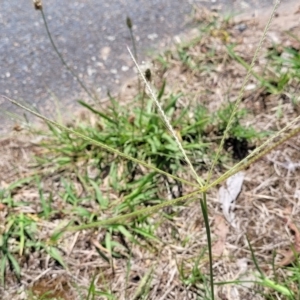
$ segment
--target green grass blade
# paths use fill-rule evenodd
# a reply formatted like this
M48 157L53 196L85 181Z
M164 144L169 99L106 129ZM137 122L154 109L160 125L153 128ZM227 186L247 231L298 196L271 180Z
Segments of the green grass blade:
M261 275L263 279L264 277L264 275L262 271L259 266L258 262L257 262L255 254L249 239L248 238L247 234L246 236L247 242L249 246L251 254L252 259L256 268Z
M118 123L112 119L108 117L108 115L103 113L98 110L97 110L90 105L85 102L81 100L79 100L78 103L82 105L82 106L86 108L95 114L98 115L111 123L116 125Z
M204 220L206 231L209 256L210 277L210 284L211 300L214 300L214 282L213 265L212 246L212 244L210 228L208 216L208 210L206 197L206 193L204 191L203 196L203 198L200 198L200 204L202 213Z
M64 268L66 269L66 264L65 264L61 255L57 248L56 248L52 246L46 246L45 248L48 254Z
M47 118L36 112L31 110L14 100L2 95L2 97L23 109L31 113L37 117L54 126L64 131L75 135L91 143L119 156L132 161L141 165L149 169L174 179L191 186L197 187L198 185L185 180L170 174L153 166L146 163L135 158L125 154L116 149L114 149L107 145L98 141L92 139L78 132L64 126L54 121Z
M5 286L5 282L6 266L7 262L8 258L7 259L7 254L6 254L2 256L0 264L0 271L1 285L4 286Z
M20 281L21 275L21 269L17 261L14 256L10 253L8 251L7 256L7 257L9 261L12 266L18 280Z
M146 79L144 75L136 61L132 53L129 48L127 48L134 63L140 75L146 86L148 91L150 94L152 99L156 105L161 116L163 121L168 129L171 133L178 147L189 167L194 177L197 181L200 186L203 186L204 182L198 175L194 168L183 147L176 133L171 124L158 100L158 99L154 93L154 92L149 83Z
M264 278L258 283L266 287L274 290L285 296L286 296L290 299L297 299L295 298L294 298L294 294L291 290L284 286L275 282L274 281L267 278Z

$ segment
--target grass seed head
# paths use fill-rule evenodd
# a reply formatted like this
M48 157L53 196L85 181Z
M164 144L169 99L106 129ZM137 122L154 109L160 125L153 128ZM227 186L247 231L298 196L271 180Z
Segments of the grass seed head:
M132 22L130 17L126 17L126 23L128 28L131 29L132 29Z
M145 72L145 76L146 80L150 82L151 80L151 76L152 78L151 73L151 71L148 67Z
M42 10L42 1L40 0L33 0L34 6L36 10Z

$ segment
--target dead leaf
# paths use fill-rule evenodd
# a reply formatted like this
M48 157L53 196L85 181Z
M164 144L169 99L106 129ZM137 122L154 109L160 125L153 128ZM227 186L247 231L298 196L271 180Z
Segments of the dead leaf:
M294 223L290 222L286 219L284 220L289 224L287 224L291 231L294 232L294 243L289 250L285 251L278 251L278 253L279 253L284 256L284 257L279 264L279 268L280 267L286 266L292 263L300 253L300 232L296 225Z
M226 241L226 238L229 231L229 227L226 222L226 221L223 216L219 215L218 214L215 218L215 221L216 227L214 232L217 237L217 242L213 245L212 250L214 256L221 256L224 250Z

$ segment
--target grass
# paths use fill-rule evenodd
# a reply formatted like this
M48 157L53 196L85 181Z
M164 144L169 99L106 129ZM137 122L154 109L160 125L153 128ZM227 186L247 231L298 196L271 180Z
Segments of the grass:
M119 100L109 95L110 105L104 110L86 101L79 101L87 112L67 127L46 119L47 129L34 132L45 137L39 144L35 162L28 165L1 189L0 198L1 210L0 269L3 292L18 297L23 291L29 299L160 299L166 298L229 299L237 295L246 299L299 299L299 268L297 260L280 267L280 259L274 252L290 245L283 217L296 217L299 212L296 194L298 187L295 177L289 173L297 172L298 127L297 74L298 54L289 47L277 52L278 45L262 49L265 64L250 62L248 53L241 51L243 44L235 43L235 30L230 20L218 19L209 15L203 15L197 38L159 56L155 61L158 70L148 77L155 89L160 106L154 106L152 98L140 89L142 84L147 85L147 80L138 82L136 97L121 105ZM218 200L218 185L245 167L247 176L235 210L237 228L224 219ZM240 80L248 73L253 75L251 92L243 94L239 91L249 87ZM26 286L26 291L13 289L19 282ZM280 145L281 152L271 151ZM230 99L238 99L239 107ZM162 122L160 113L166 116Z

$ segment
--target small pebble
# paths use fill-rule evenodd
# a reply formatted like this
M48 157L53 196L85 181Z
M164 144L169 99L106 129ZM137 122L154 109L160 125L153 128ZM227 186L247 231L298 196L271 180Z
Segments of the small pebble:
M245 23L242 23L237 25L237 30L239 30L241 32L245 31L248 27L247 26Z
M157 39L158 37L159 36L155 33L151 33L153 34L148 34L147 37L148 39L153 40Z

